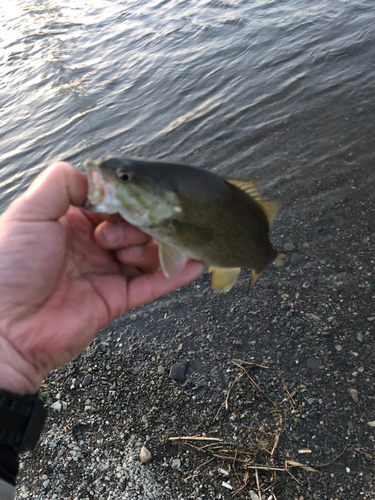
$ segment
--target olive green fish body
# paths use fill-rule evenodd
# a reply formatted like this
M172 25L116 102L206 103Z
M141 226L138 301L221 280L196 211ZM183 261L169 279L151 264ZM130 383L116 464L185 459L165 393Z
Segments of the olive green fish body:
M130 159L111 158L102 162L88 161L86 165L89 179L89 199L94 210L101 212L119 212L125 219L134 224L151 236L161 244L161 258L163 266L168 268L168 260L175 261L184 256L203 261L213 269L220 268L227 269L226 274L235 268L235 275L230 278L230 287L237 278L240 267L253 269L253 283L264 268L281 255L272 248L269 238L269 220L266 209L254 183L225 179L215 174L188 166ZM250 195L242 189L242 182L245 187L250 189Z

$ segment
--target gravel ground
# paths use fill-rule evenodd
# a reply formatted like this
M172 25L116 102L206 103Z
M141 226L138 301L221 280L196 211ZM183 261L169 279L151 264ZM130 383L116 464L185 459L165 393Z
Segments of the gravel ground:
M129 313L102 332L83 354L51 375L45 382L44 397L52 406L45 430L35 451L22 457L17 498L62 499L258 499L258 492L266 500L375 499L375 426L374 345L375 305L375 273L373 251L375 241L374 192L375 177L369 165L338 172L321 164L312 169L309 183L293 169L282 174L268 172L275 181L268 187L263 178L258 179L269 198L284 200L284 208L274 223L272 238L276 249L287 251L288 258L266 269L250 294L246 293L248 274L242 271L239 283L227 294L215 294L210 290L208 274L181 290ZM139 462L139 450L144 445L152 454L151 462L145 465ZM170 369L180 363L182 381L170 379ZM232 360L239 360L264 366L259 368Z

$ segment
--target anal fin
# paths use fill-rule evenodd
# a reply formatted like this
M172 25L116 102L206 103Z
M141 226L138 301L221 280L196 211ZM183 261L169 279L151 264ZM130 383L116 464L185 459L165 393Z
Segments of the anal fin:
M252 287L253 287L260 275L260 271L259 273L253 269L252 270L252 274L248 289L248 293L249 293Z
M211 286L214 291L219 292L226 292L230 290L237 280L240 272L240 268L223 268L214 266L210 266L209 269L211 273Z

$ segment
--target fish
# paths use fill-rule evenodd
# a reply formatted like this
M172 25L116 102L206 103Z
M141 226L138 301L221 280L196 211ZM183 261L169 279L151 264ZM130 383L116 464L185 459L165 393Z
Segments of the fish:
M158 243L160 264L165 276L169 278L179 273L189 258L205 262L211 273L211 286L214 291L223 292L230 290L237 280L241 268L251 269L252 275L249 288L253 286L261 273L268 265L285 256L273 248L269 240L269 227L281 207L279 201L265 201L256 182L222 177L212 172L185 165L138 159L112 157L102 160L86 159L84 165L88 179L88 197L86 208L99 213L108 214L118 213L124 219L152 237Z

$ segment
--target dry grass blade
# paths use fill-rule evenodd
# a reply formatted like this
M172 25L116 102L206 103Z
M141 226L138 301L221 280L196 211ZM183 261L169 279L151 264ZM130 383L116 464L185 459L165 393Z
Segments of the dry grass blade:
M335 458L328 462L323 464L319 464L315 465L315 467L320 468L326 467L330 465L340 458L343 454L345 451L347 447L345 446L336 456Z
M260 500L262 499L262 493L260 487L258 472L257 468L256 470L255 468L255 476L257 488L257 491L259 499Z
M320 473L319 471L313 468L300 463L292 460L287 460L286 462L286 466L297 467L298 467L311 472L315 472Z
M244 364L248 370L256 369L257 368L261 369L268 370L268 367L263 365L256 364L251 362L247 362L242 360L237 359L233 359L232 362L234 364L240 368L243 368Z
M290 403L292 410L296 409L295 408L295 402L293 398L289 392L286 386L283 387L283 388L287 395L289 403Z
M244 374L239 374L229 388L227 392L227 393L224 405L226 410L227 410L229 405L228 402L229 402L229 398L231 390L238 381L242 378Z
M220 442L224 442L224 440L219 438L213 438L201 436L179 436L177 437L170 437L167 439L171 441L176 440L190 440L209 441Z

